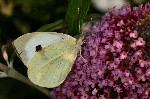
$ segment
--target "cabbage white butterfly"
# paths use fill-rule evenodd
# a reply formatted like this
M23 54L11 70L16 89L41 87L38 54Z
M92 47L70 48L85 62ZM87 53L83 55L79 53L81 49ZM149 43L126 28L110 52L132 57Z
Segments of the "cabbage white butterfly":
M15 51L16 49L17 54L25 65L27 66L28 70L28 76L31 81L35 84L40 85L38 86L52 88L58 86L64 81L68 74L70 72L77 55L78 49L79 49L78 46L81 45L81 39L79 42L73 37L65 34L53 32L35 32L31 33L28 33L22 36L21 36L15 40L14 40L13 44Z

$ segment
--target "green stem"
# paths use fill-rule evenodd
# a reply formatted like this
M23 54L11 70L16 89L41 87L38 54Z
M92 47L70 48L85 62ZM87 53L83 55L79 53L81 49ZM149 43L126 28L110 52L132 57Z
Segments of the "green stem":
M11 77L24 83L38 90L47 96L50 97L50 93L49 90L46 89L41 87L34 84L26 77L17 71L13 68L12 67L8 67L5 65L1 63L0 64L0 70L4 71L7 75L9 77Z
M44 25L37 30L36 31L36 32L40 32L51 31L55 31L62 28L66 26L65 22L64 24L64 19L63 19L56 21L56 22Z

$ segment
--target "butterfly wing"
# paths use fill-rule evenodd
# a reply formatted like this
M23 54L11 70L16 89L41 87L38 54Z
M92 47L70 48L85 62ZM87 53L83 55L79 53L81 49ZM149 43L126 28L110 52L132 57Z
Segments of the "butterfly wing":
M28 76L31 81L36 84L40 86L45 87L51 88L55 87L59 85L64 81L68 74L70 72L74 62L77 54L75 48L76 44L76 40L72 39L73 40L65 40L61 41L51 44L47 47L46 47L40 51L41 52L35 54L32 58L28 64Z
M21 36L14 41L13 43L14 49L15 49L17 54L25 65L27 66L29 65L27 65L30 60L34 55L36 52L36 47L39 45L43 48L55 42L57 42L61 40L67 40L74 39L74 40L76 39L68 35L60 33L52 32L34 32L32 33L28 33L22 36Z

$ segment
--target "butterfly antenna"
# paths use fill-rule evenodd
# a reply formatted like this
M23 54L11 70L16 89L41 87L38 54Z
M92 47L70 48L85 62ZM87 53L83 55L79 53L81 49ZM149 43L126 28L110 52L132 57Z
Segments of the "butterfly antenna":
M87 60L82 56L81 49L80 51L80 56L83 60Z

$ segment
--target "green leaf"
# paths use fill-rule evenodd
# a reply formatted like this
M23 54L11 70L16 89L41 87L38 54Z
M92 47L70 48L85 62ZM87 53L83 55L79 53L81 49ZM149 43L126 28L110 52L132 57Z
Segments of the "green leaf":
M70 35L74 36L80 33L80 27L83 21L83 20L87 14L88 11L91 4L91 0L69 0L68 8L66 16L67 26L68 24L68 30Z
M63 19L57 21L56 22L44 25L37 30L35 31L38 32L42 32L51 30L51 31L58 26L61 26L59 25L63 24Z

